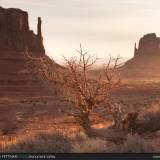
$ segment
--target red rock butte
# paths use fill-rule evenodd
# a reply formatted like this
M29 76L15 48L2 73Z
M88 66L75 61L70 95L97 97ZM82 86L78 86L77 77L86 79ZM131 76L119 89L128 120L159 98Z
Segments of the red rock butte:
M36 34L31 30L29 29L28 18L28 13L23 11L19 9L12 9L14 8L6 9L0 7L0 36L1 34L0 43L0 50L3 51L8 51L13 50L19 52L23 52L27 47L30 52L34 52L40 54L44 54L45 52L43 44L43 40L41 30L41 18L38 18L37 30L37 34Z
M157 37L155 33L145 34L140 40L137 48L136 44L135 42L134 53L134 57L125 63L121 68L123 76L127 78L136 78L151 79L156 78L154 79L159 79L160 77L160 37Z
M24 54L26 50L26 49L31 53L34 55L45 55L45 50L43 44L43 39L42 35L41 26L42 23L41 18L38 18L37 29L37 34L35 34L31 29L30 31L28 20L28 13L19 9L17 9L11 8L7 9L0 7L0 96L17 96L26 95L31 96L41 94L39 93L46 95L48 91L35 77L33 77L26 72L26 62Z

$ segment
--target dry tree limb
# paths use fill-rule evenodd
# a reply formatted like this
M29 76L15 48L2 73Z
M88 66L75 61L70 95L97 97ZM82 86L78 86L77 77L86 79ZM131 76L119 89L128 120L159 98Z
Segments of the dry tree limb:
M45 57L41 57L35 58L31 56L26 52L27 57L29 61L30 61L39 69L35 71L42 76L44 80L51 84L59 85L65 93L69 97L69 101L72 105L76 111L76 114L72 113L68 114L73 116L79 119L78 121L80 125L81 125L88 136L92 136L93 134L91 127L89 116L93 109L103 103L107 101L107 103L105 104L110 104L111 98L111 92L118 86L120 82L120 78L118 74L119 57L115 59L110 57L109 61L96 79L94 79L89 75L90 71L95 63L97 62L98 58L93 58L88 52L83 50L81 44L78 53L78 57L73 57L69 59L64 57L66 64L63 69L54 68L55 61L51 59L46 61ZM109 111L113 107L110 105L106 105L107 106ZM34 70L34 67L29 69Z

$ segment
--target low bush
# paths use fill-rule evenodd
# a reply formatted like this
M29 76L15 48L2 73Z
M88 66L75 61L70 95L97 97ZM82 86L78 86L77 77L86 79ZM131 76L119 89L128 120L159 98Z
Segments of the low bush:
M79 142L78 142L73 145L73 152L76 153L104 153L106 150L106 141L102 139L97 139L89 138L83 141Z
M152 131L160 130L160 123L158 123L160 120L160 104L158 104L160 103L156 104L152 106L146 111L145 116L145 117L148 121L149 127L151 130Z
M21 141L18 141L17 143L7 147L6 152L16 152L23 153L27 152L34 153L41 153L39 152L46 153L48 152L53 153L67 153L71 152L72 148L72 144L71 146L69 139L65 136L59 133L50 134L42 133L41 133L34 138Z
M106 148L106 141L104 139L96 138L89 138L85 133L81 132L72 136L72 140L73 148L72 152L77 153L101 153L105 152Z
M114 146L110 148L109 152L114 153L149 153L153 151L152 147L147 143L138 135L136 134L137 135L133 135L129 134L126 139L127 140L122 143L123 144L118 145L114 145Z
M146 110L144 111L143 116L143 121L139 124L138 125L138 132L142 134L144 133L158 131L156 130L160 130L160 123L158 123L160 120L160 103L156 103L158 104L155 104L150 107Z

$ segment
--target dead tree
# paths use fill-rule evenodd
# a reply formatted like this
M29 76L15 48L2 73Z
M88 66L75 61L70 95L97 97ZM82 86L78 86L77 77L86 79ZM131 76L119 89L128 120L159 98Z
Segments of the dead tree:
M47 61L42 57L34 59L28 55L29 60L33 60L38 67L41 75L45 79L50 83L60 85L65 93L66 101L70 102L74 108L74 112L67 114L74 116L79 124L81 125L85 132L89 136L93 136L94 134L91 127L90 118L90 114L95 107L100 107L100 104L106 102L107 113L108 112L112 113L113 118L115 110L111 104L111 92L118 86L120 82L120 78L117 70L118 68L119 58L113 59L115 58L110 58L104 69L102 69L98 76L93 78L90 76L90 72L93 66L96 62L98 58L94 58L84 51L80 44L80 50L78 50L79 56L68 59L64 57L66 64L63 69L52 69L55 63L53 60ZM113 119L116 120L116 118Z

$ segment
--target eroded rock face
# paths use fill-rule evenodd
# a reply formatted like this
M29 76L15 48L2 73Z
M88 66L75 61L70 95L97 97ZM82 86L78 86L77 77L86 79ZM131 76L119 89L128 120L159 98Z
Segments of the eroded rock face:
M37 56L46 56L45 51L43 44L43 39L41 29L41 24L42 22L40 18L38 18L37 31L36 35L29 27L28 20L28 13L19 9L5 9L0 6L0 97L5 96L25 96L23 97L29 96L50 95L50 91L47 86L43 85L43 82L36 77L38 76L34 76L27 72L27 61L24 53L28 50L30 54Z
M37 28L38 30L36 35L32 30L29 29L28 18L28 13L19 9L12 9L14 8L6 9L0 7L0 50L3 51L1 50L8 51L6 50L12 51L12 50L20 52L22 52L26 50L26 48L31 52L35 52L38 54L44 54L45 52L45 50L43 44L43 38L41 32L41 20L42 19L38 18L38 23Z
M151 34L147 34L142 37L139 42L139 45L138 50L136 47L135 52L135 56L144 54L149 56L150 55L160 55L160 38L155 35L157 34L153 33L149 33Z
M134 57L125 63L121 68L122 73L124 77L131 78L148 78L146 79L160 78L160 38L155 35L157 34L153 33L152 33L144 35L141 39L140 39L138 48L137 48L135 43L134 53Z

